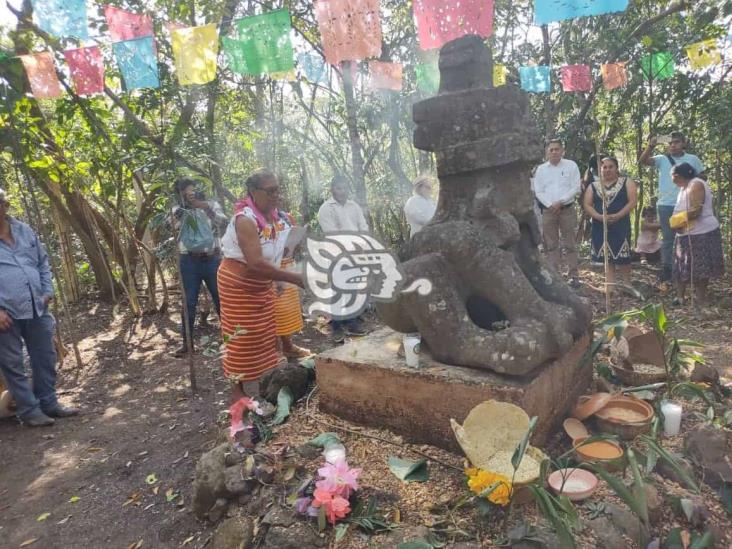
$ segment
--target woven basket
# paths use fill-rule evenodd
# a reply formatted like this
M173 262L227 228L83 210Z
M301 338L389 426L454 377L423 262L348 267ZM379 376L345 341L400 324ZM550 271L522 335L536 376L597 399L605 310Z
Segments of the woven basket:
M665 372L663 371L656 373L645 373L623 368L615 365L610 365L615 376L626 385L633 387L637 387L664 381L667 377Z

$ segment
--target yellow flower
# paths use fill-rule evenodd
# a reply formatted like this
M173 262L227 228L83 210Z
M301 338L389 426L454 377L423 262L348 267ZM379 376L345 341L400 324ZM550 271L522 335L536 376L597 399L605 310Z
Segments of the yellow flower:
M607 338L609 339L613 339L615 335L615 327L611 327L608 331L607 334Z
M509 503L511 494L511 484L510 480L502 475L476 468L468 468L464 470L468 478L468 486L471 491L478 495L494 484L500 482L501 484L492 491L487 497L489 501L500 506L504 506Z

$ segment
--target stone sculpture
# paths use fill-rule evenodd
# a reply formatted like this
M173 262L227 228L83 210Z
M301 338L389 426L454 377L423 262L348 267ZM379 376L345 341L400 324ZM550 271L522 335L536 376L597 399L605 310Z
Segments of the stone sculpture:
M561 276L544 261L538 250L540 237L530 187L530 167L543 157L538 130L530 117L527 96L514 85L491 88L492 60L490 51L478 36L467 36L445 44L440 53L441 84L438 95L413 105L415 147L436 153L440 191L437 211L431 223L407 243L400 254L407 285L419 277L431 280L434 289L430 295L404 294L394 303L377 305L381 316L390 327L401 332L419 332L436 360L449 364L488 369L505 375L525 376L543 364L564 354L578 337L587 332L590 320L589 306L566 286Z

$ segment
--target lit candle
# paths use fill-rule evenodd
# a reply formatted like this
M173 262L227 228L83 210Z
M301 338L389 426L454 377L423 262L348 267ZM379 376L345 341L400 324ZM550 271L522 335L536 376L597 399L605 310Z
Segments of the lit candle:
M681 405L671 402L663 402L661 406L661 410L664 416L664 432L666 436L675 436L679 434L680 428L682 409Z

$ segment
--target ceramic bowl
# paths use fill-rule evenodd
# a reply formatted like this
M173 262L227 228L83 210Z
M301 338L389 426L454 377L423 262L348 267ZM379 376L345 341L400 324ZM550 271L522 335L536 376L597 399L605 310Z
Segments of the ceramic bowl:
M548 480L549 485L554 492L559 495L565 495L572 501L580 501L592 496L598 485L598 478L590 472L582 469L574 468L568 468L555 471L549 475Z

